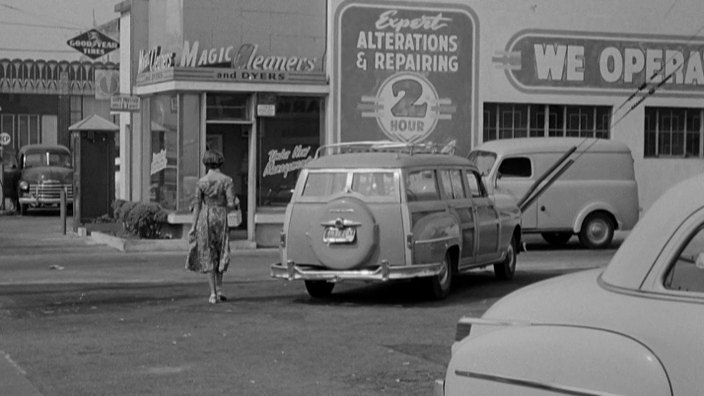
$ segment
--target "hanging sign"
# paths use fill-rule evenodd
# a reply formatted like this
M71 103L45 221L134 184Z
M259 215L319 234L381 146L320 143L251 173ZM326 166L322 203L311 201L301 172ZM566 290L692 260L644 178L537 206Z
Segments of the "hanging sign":
M106 35L95 29L92 29L67 41L68 45L92 59L95 59L107 54L119 48L119 43Z
M135 111L139 111L141 103L140 97L136 96L124 95L113 95L110 99L110 111L126 111L130 112Z

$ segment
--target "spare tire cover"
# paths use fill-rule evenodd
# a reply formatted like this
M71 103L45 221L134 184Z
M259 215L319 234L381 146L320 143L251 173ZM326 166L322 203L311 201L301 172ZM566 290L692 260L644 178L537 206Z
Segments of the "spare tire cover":
M372 214L364 202L354 197L344 197L333 200L326 205L315 220L308 231L313 251L322 264L331 269L344 270L351 269L359 266L365 262L373 251L378 239L377 225ZM354 237L346 239L342 238L331 241L331 237L326 240L325 235L327 228L335 228L341 231L354 229Z

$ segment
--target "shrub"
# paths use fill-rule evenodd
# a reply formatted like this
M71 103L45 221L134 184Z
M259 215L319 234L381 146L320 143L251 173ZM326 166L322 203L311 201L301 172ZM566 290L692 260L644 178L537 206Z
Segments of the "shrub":
M134 202L130 201L116 200L113 205L115 218L121 222L125 231L140 238L149 239L156 239L160 237L161 229L162 225L166 222L167 214L158 204L152 203Z

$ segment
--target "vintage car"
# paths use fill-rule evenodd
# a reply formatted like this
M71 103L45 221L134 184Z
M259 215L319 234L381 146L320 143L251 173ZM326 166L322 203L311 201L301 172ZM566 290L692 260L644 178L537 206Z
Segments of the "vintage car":
M382 281L418 278L433 298L445 298L450 291L453 276L459 272L492 265L497 277L508 280L514 274L521 237L520 213L514 201L489 196L476 169L466 158L438 152L429 146L382 142L353 142L321 147L299 175L291 200L287 207L280 246L281 262L271 265L271 276L278 278L304 280L307 291L312 297L324 297L330 294L336 282L347 280Z
M677 184L664 194L645 214L605 268L583 271L554 278L522 288L498 301L480 318L463 318L458 322L456 339L444 381L435 381L435 394L454 395L663 395L704 395L704 344L702 337L704 322L704 175Z
M18 153L19 168L21 172L17 184L17 197L20 213L25 214L28 208L47 207L57 207L60 203L60 196L61 190L65 191L68 206L73 204L73 170L70 149L60 145L32 144L21 147Z

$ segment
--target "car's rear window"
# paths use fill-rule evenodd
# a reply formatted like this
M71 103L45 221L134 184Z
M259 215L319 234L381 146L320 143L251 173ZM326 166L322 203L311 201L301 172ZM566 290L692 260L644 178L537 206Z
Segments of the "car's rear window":
M365 196L388 197L395 197L397 194L397 187L393 172L356 172L353 174L351 190Z
M302 195L309 197L324 197L343 192L346 185L347 172L313 172L308 174L304 187Z

